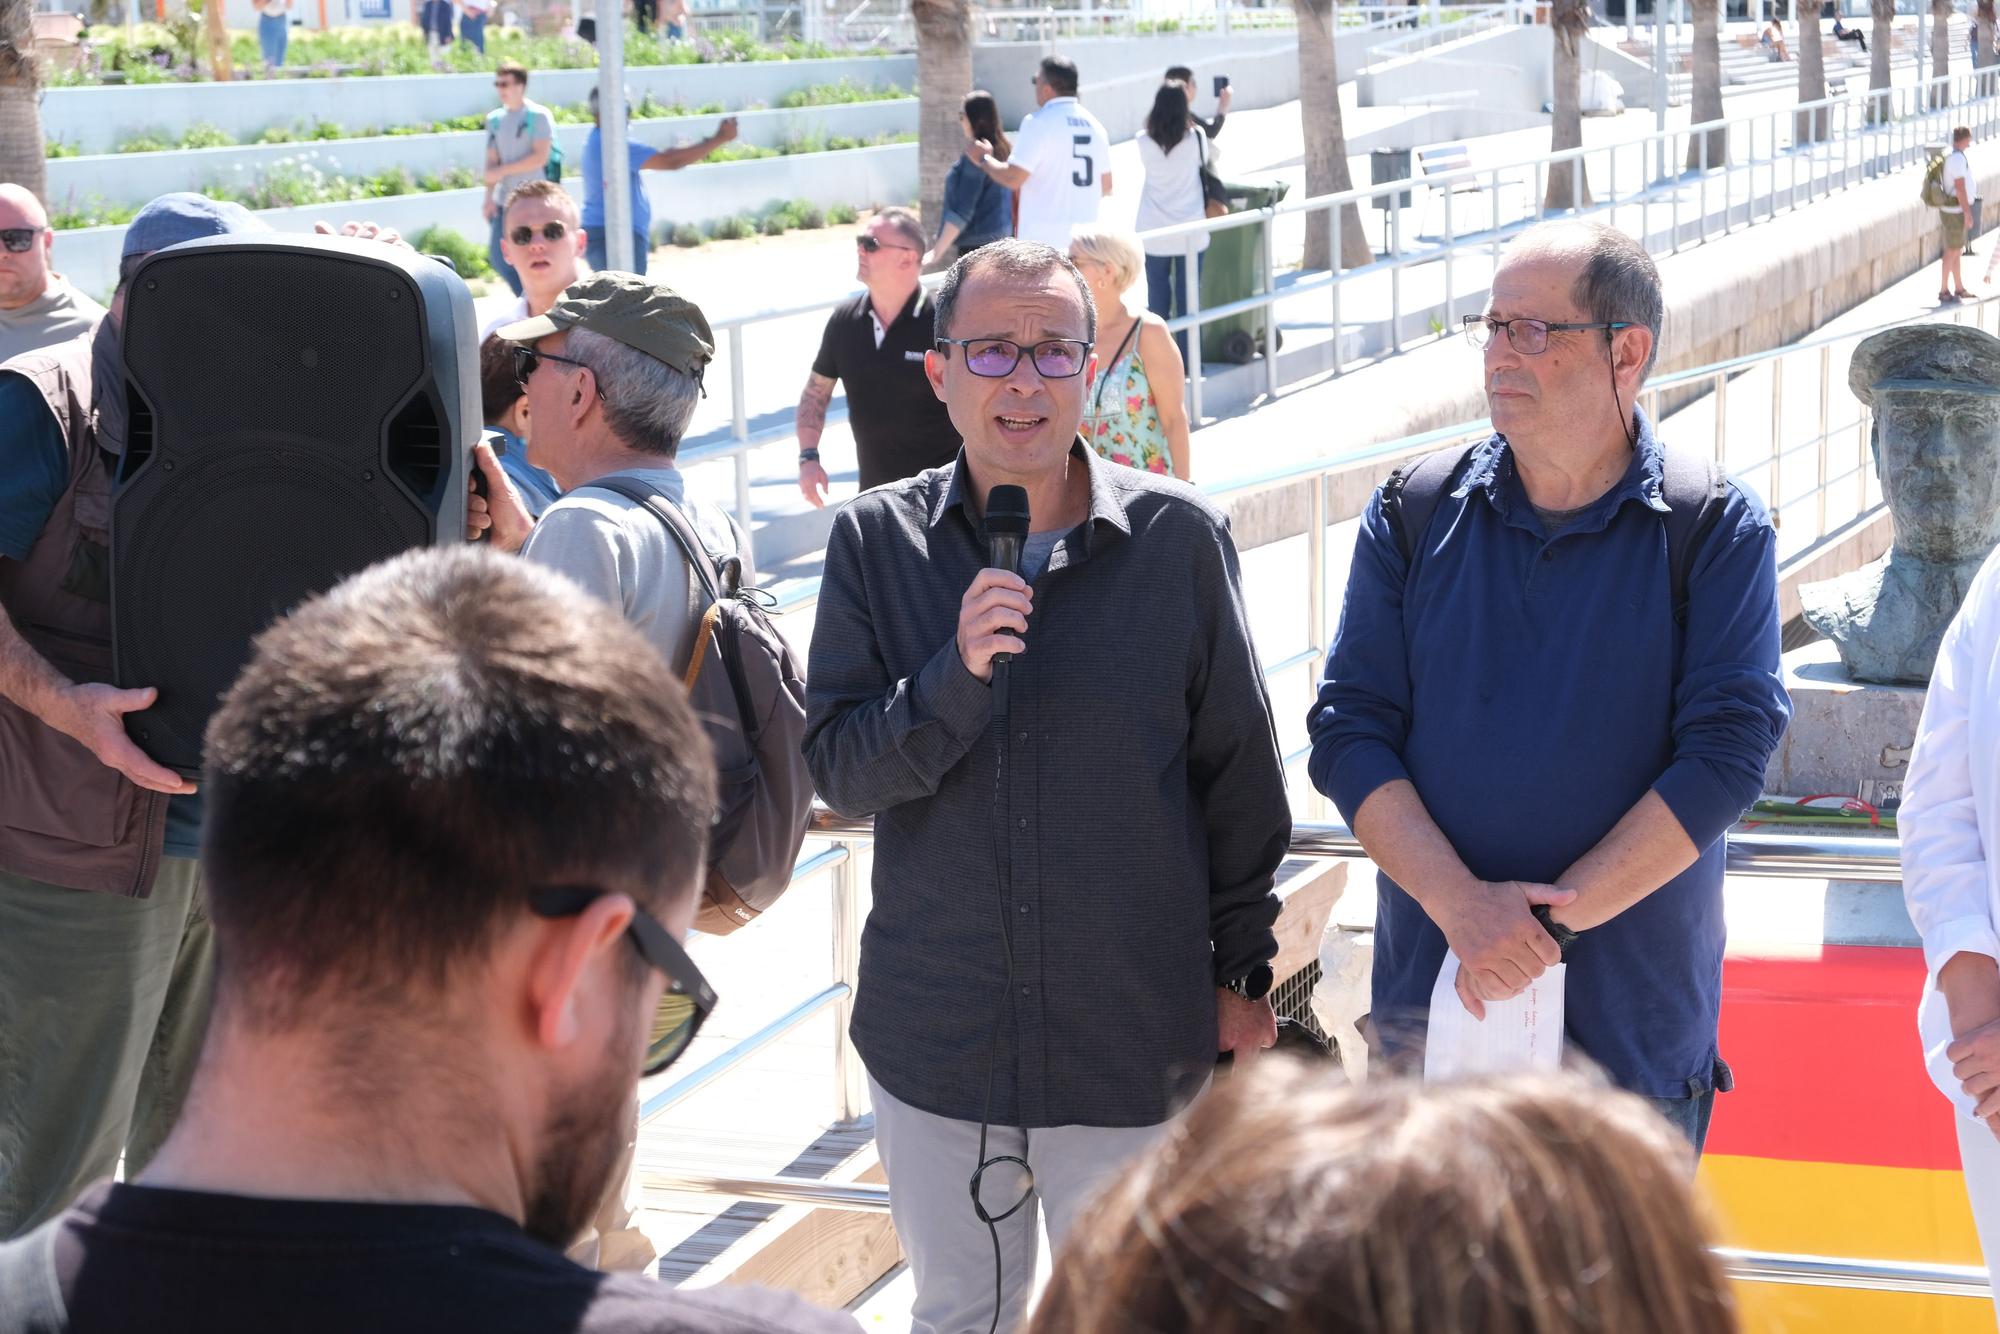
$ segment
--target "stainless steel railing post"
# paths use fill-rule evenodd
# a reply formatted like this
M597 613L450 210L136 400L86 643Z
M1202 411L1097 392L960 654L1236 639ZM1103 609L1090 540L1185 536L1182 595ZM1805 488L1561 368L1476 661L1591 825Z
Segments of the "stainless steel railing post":
M832 870L831 925L834 981L846 986L846 992L835 1004L834 1078L836 1115L840 1122L851 1122L861 1116L868 1106L865 1069L849 1035L858 980L862 912L857 844L849 840L840 841L849 854Z

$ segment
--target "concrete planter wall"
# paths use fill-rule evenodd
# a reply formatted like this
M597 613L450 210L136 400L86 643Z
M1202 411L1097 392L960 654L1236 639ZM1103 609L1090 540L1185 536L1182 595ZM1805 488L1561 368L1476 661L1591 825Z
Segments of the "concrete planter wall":
M269 127L325 119L353 129L421 123L482 112L497 106L491 74L432 75L49 89L43 96L43 132L92 153L110 153L119 138L151 127L178 132L197 121L212 124L239 139L253 139ZM773 103L789 91L843 80L872 87L894 84L908 91L915 83L914 55L634 68L627 70L627 88L635 100L650 92L657 100L739 107L751 102ZM595 69L535 71L529 96L548 105L583 102L596 79Z
M248 185L282 159L308 157L324 172L359 178L402 166L418 176L481 164L484 138L477 132L126 154L107 154L49 161L48 198L57 204L96 197L136 206L172 190L202 190L218 185ZM738 114L740 142L768 148L812 134L858 138L914 132L918 125L915 99ZM713 131L719 117L704 116L638 121L631 126L634 141L664 147L695 141ZM576 125L556 129L568 167L578 166L590 126Z
M741 162L692 166L679 173L651 173L646 178L657 233L664 223L691 222L756 210L778 201L807 197L822 205L845 203L859 208L907 202L917 195L917 146L912 143ZM280 231L310 231L321 220L333 225L352 220L367 220L394 227L409 237L434 224L453 228L482 243L489 229L481 214L482 190L468 189L262 212L259 216ZM55 244L55 267L82 290L106 300L115 282L124 226L59 231ZM687 200L700 200L698 213L686 208Z

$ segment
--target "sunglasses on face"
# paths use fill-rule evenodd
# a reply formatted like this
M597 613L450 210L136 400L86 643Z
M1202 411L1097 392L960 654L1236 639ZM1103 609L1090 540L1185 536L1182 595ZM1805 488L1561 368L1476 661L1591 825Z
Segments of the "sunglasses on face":
M550 353L538 351L526 346L516 345L511 350L516 381L523 393L527 392L529 380L542 360L593 370L584 362ZM605 397L600 386L597 391L597 398Z
M562 240L567 233L567 225L558 219L544 222L540 229L540 235L543 240L552 243ZM529 225L524 224L512 228L507 235L514 245L524 247L532 243L536 237L536 229Z
M23 253L29 251L47 228L8 228L0 230L0 244L4 244L5 250L12 253Z
M856 237L856 245L861 251L872 254L884 249L914 250L910 247L890 244L881 241L873 236L864 234Z
M663 974L669 983L655 1008L642 1067L643 1075L657 1075L683 1054L717 1003L717 996L688 955L656 918L637 906L626 933L647 965ZM541 918L556 919L579 915L604 892L586 886L564 886L535 891L530 898L530 909Z
M1049 339L1027 347L1009 340L988 338L984 339L937 339L939 351L955 346L964 349L966 367L972 374L985 378L1002 378L1012 374L1024 355L1031 355L1035 370L1046 379L1074 378L1084 370L1093 344L1082 340Z

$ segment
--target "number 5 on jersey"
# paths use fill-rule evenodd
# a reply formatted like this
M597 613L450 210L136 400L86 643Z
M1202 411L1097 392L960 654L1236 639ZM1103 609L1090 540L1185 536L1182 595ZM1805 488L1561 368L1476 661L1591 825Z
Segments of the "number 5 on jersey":
M1078 187L1089 187L1094 181L1094 159L1088 150L1092 141L1092 136L1088 134L1073 135L1073 158L1081 163L1081 168L1072 174L1072 183Z

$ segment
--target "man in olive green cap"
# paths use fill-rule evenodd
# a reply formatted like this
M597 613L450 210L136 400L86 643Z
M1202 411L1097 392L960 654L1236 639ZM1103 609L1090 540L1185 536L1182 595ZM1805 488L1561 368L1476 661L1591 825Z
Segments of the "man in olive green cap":
M515 344L516 373L527 400L531 429L528 459L555 477L564 495L534 521L503 479L488 476L492 542L570 576L622 614L653 642L677 675L685 670L694 632L705 609L685 557L663 522L633 499L596 483L611 482L657 493L685 514L710 552L738 554L747 584L754 577L749 542L725 512L687 497L674 458L701 393L703 373L714 352L713 333L699 308L662 284L629 272L598 272L571 285L545 314L494 330L497 337ZM625 1158L590 1232L570 1251L573 1259L607 1270L641 1270L657 1252L634 1222L638 1196L630 1152L637 1133L636 1097Z

